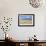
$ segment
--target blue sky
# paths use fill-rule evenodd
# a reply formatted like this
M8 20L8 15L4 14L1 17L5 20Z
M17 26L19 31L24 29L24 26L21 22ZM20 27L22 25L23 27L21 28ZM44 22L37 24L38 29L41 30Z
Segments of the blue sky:
M32 17L33 16L27 15L21 15L23 16L19 16L19 19L25 20L26 19L30 19L31 21Z

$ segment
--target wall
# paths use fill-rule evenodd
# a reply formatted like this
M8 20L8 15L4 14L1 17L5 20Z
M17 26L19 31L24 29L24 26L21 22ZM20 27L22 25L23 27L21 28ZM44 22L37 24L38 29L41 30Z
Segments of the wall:
M46 6L43 5L43 7L35 8L37 9L34 8L30 5L28 0L0 0L0 18L5 16L8 17L12 17L13 19L12 25L10 31L7 32L11 35L13 36L10 36L15 38L13 39L22 40L26 40L30 38L28 37L32 37L35 33L37 35L37 39L41 40L45 40L44 39L46 40L46 35L45 37L46 34L45 31L46 33L45 29L46 30L45 26L46 28L46 20L45 22L46 14ZM18 27L18 14L35 14L35 26L33 27ZM2 39L2 36L0 36L0 39ZM1 33L3 33L1 30L0 33L2 35Z

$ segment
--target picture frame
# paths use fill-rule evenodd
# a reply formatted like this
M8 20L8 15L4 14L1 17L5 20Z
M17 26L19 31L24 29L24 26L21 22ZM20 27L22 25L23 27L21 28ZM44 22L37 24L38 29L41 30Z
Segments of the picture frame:
M18 26L27 26L25 27L30 26L34 26L35 24L35 14L18 14Z

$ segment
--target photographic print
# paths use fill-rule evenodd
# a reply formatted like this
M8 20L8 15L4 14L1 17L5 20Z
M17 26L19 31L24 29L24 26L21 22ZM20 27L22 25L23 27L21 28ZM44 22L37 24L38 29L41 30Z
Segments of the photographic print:
M34 14L18 14L18 26L34 26Z

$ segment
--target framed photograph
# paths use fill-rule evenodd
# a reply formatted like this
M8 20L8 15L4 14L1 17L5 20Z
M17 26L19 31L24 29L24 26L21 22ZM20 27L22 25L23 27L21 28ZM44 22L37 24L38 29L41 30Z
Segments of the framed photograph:
M33 14L18 14L18 26L34 26L35 24L35 15Z

